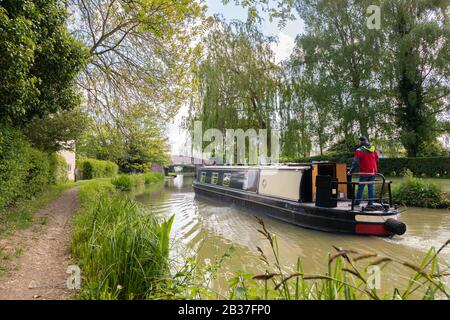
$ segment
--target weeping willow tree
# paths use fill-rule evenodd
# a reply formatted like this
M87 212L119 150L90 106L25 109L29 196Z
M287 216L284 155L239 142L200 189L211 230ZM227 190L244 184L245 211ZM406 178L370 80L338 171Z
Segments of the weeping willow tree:
M280 92L280 105L279 112L282 130L281 138L282 146L282 157L286 159L292 159L300 157L305 157L309 156L312 150L312 137L313 135L311 125L313 120L310 112L304 102L302 84L290 78L287 72L285 72Z
M222 131L226 129L265 129L269 131L273 128L277 103L277 95L279 84L279 68L274 62L274 56L270 46L274 39L263 35L255 25L236 21L228 24L215 17L211 22L210 32L204 41L205 57L194 72L198 95L198 102L191 105L189 122L202 121L204 129L216 128Z

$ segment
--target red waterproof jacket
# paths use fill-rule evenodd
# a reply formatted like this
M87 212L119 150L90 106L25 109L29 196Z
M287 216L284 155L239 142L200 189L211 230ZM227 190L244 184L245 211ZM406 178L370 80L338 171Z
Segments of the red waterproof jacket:
M353 161L352 165L350 169L350 174L356 171L359 166L359 170L360 176L365 177L377 175L378 171L378 152L376 151L374 146L366 145L368 146L362 146L358 148L355 152Z

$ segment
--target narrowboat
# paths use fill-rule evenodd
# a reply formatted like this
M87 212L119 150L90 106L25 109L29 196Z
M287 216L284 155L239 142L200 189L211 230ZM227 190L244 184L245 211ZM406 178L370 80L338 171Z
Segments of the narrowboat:
M354 197L358 185L369 183L352 182L352 177L347 175L347 164L325 162L317 163L262 166L206 166L198 168L193 186L196 195L206 196L233 203L261 212L272 217L298 226L327 232L381 236L386 237L403 234L406 230L406 225L398 220L398 208L392 203L391 183L380 174L372 184L378 185L379 194L375 200L374 206L367 207L355 205ZM382 197L387 193L387 198Z

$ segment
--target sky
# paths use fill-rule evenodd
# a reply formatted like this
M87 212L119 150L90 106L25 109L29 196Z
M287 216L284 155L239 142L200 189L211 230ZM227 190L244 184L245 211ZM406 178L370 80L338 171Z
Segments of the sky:
M294 46L294 41L296 36L304 32L304 25L302 21L298 19L294 21L288 21L285 27L280 29L276 20L270 22L268 15L263 13L262 16L264 20L261 25L261 31L268 36L277 36L278 42L273 44L272 48L275 54L275 60L277 63L288 58ZM179 128L183 117L187 115L187 107L182 107L178 114L168 126L169 141L171 148L171 154L176 155L189 155L189 134L184 130ZM246 21L247 17L247 9L235 5L233 0L228 5L223 5L221 0L205 0L207 7L208 5L207 14L210 15L221 14L227 21L236 20Z

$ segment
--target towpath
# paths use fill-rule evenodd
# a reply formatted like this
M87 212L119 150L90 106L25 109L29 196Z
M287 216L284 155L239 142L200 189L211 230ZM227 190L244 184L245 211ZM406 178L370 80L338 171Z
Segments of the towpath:
M0 300L9 300L13 299L26 300L70 299L72 292L67 289L66 283L68 275L66 271L70 261L70 243L72 227L71 223L72 218L78 207L78 195L76 187L66 191L57 199L35 213L33 226L25 230L18 231L5 239L0 239L0 249L8 253L6 273L0 276Z

